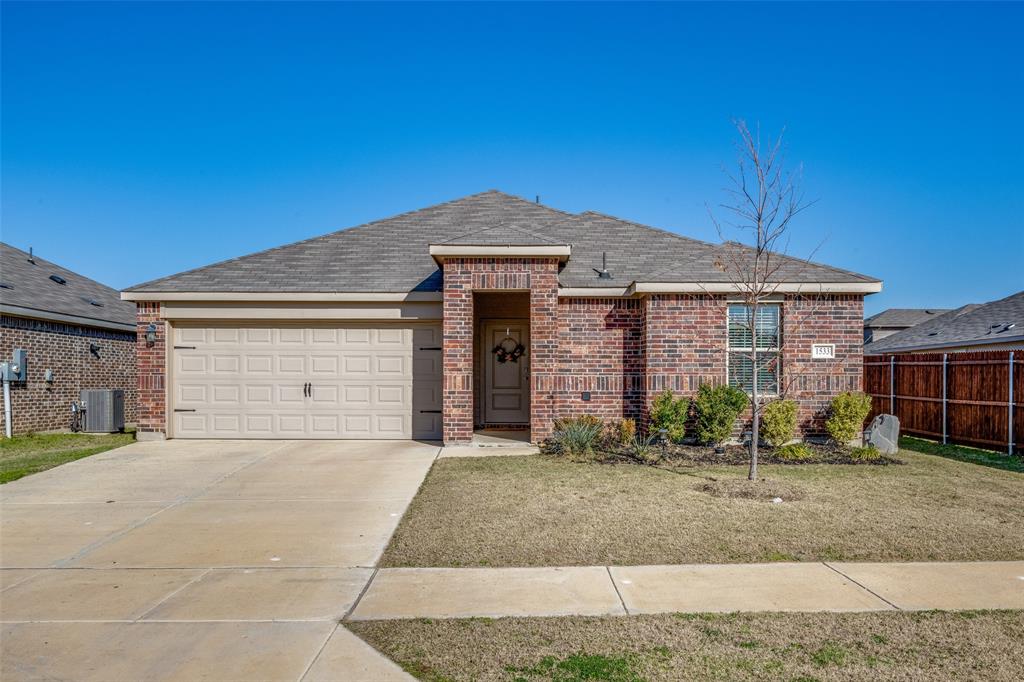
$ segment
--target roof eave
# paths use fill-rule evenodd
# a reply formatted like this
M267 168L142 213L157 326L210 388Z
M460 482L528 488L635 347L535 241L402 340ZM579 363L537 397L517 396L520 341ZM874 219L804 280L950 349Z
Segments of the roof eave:
M893 355L908 352L927 350L940 350L944 348L969 347L992 345L999 344L1024 342L1024 333L1012 337L1002 338L990 338L967 340L951 340L943 342L928 344L916 344L881 350L866 350L865 355Z
M303 302L434 302L442 300L442 293L430 291L400 292L205 292L199 291L171 292L127 290L120 293L122 300L139 302L184 301L230 302L234 301Z
M11 316L50 321L79 326L129 332L136 332L136 325L131 323L125 323L51 311L42 310L8 304L0 304L0 312Z
M868 282L783 282L770 285L770 293L792 293L811 294L822 293L871 294L880 292L882 288L882 281ZM742 293L744 290L742 285L731 282L644 282L636 281L631 286L631 292L640 294L647 293L725 293L729 294Z

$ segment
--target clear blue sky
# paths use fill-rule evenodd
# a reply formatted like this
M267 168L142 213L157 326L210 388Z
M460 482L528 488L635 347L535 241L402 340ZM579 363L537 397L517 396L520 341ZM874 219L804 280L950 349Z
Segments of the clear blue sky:
M1024 287L1024 53L1022 4L604 5L61 4L2 3L2 239L118 287L495 187L567 210L597 210L709 240L717 238L703 206L721 199L721 165L733 161L731 118L740 116L771 131L787 126L790 160L803 162L806 192L819 203L794 224L793 254L804 255L825 238L817 260L881 277L886 291L867 300L869 313L886 307L951 306L999 298Z

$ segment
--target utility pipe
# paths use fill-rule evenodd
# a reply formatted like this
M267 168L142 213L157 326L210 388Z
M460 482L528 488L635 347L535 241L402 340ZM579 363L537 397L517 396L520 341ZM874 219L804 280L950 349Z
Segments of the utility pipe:
M4 416L5 414L5 434L6 438L12 438L12 410L10 390L10 382L6 378L3 382Z

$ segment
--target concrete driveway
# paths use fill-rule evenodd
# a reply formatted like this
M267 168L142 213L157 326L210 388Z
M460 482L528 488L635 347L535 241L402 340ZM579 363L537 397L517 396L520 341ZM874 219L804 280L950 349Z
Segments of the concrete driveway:
M382 551L438 453L438 446L404 441L171 441L133 444L32 476L0 487L0 657L0 678L7 680L378 680L410 678L337 623L350 611L370 579Z

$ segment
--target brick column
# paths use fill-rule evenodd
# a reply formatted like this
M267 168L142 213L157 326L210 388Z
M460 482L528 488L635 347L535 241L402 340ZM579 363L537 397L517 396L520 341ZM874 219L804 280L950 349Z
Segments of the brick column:
M558 296L557 261L533 263L530 281L530 326L531 416L531 440L538 443L551 435L553 422L557 418L556 387L558 372Z
M443 319L443 437L445 444L470 442L473 434L473 301L471 272L457 264L450 267L446 264L444 272Z
M137 307L137 354L139 396L137 426L139 440L163 439L167 434L166 415L166 335L167 327L165 322L160 316L160 304L156 302L138 302ZM150 346L146 340L146 332L150 323L156 324L157 333L156 343Z

